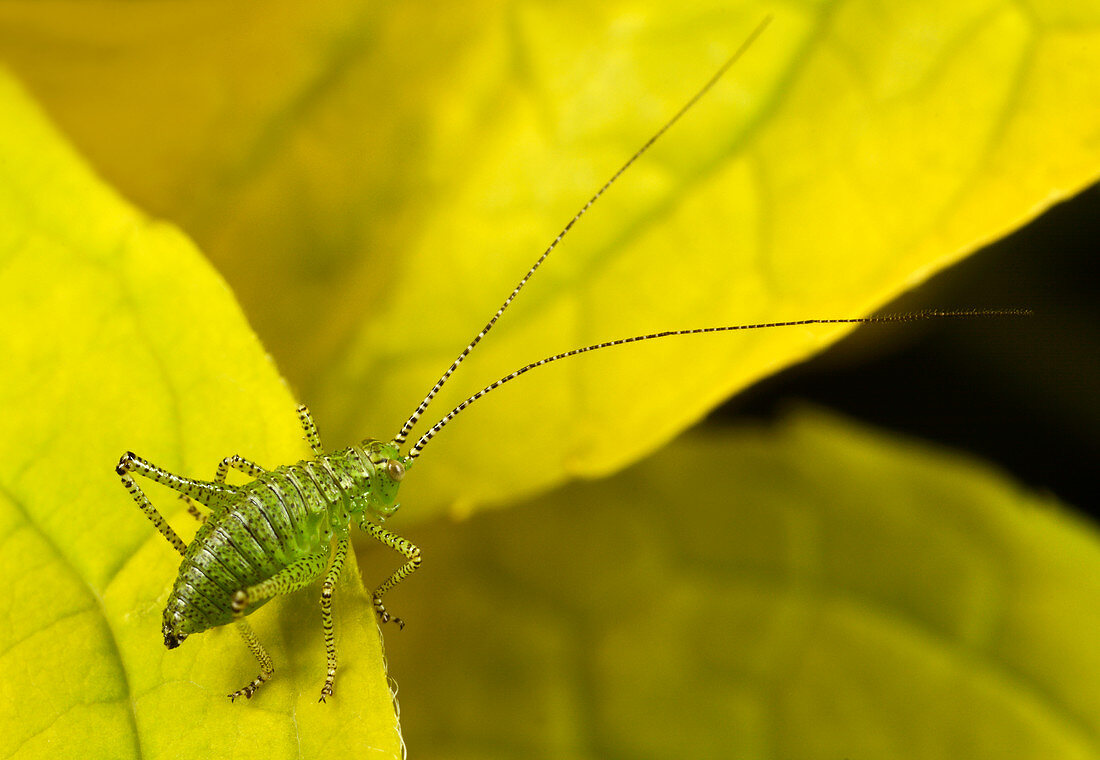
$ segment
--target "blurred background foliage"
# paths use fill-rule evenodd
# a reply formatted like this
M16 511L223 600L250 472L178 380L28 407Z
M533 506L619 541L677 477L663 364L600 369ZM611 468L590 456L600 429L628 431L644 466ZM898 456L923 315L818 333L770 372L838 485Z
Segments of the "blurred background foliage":
M547 241L580 204L771 10L777 20L720 87L600 204L437 402L441 412L484 383L542 355L611 337L678 327L865 313L1095 179L1092 4L916 3L880 7L825 3L775 9L760 3L550 5L488 2L448 16L427 5L385 6L331 0L321 3L142 5L5 3L0 18L0 52L98 171L145 210L180 225L216 263L298 396L311 405L332 447L369 435L387 437ZM537 373L473 411L432 445L436 465L424 468L408 492L422 517L448 508L457 513L545 489L569 477L605 474L660 446L733 392L835 340L847 330L821 329L639 347ZM631 399L639 380L649 383L646 405ZM867 340L895 340L897 330Z
M613 356L502 393L443 434L409 480L398 530L425 545L427 568L395 595L395 609L420 627L388 640L408 741L420 755L454 756L1097 757L1097 662L1084 645L1094 630L1096 541L1084 526L1049 514L1054 502L1021 495L969 459L929 453L802 410L787 419L789 400L808 398L994 458L1034 486L1087 509L1096 503L1083 472L1097 453L1096 312L1089 264L1097 246L1095 189L893 303L898 294L1094 181L1099 169L1096 88L1100 10L1095 3L808 3L775 8L758 3L470 4L452 16L424 3L384 6L332 1L311 4L7 3L0 6L0 55L99 174L147 213L179 225L215 263L298 396L313 407L329 447L391 431L573 210L734 47L767 10L777 14L772 27L723 85L587 218L439 404L439 414L472 389L533 358L587 342L657 329L929 307L1033 307L1039 314L1026 322L924 324L861 332L832 351L755 388L708 418L735 430L693 439L605 484L575 485L523 509L411 529L412 522L539 492L572 477L607 473L660 446L735 390L818 350L844 331L781 333ZM368 583L393 559L359 543Z
M998 463L1033 488L1054 494L1096 520L1100 513L1091 465L1100 458L1100 401L1095 391L1100 385L1100 312L1096 303L1095 260L1100 239L1100 187L1093 186L1067 202L1055 206L1027 226L980 251L892 303L890 311L968 304L986 308L1016 303L1036 310L1034 316L1005 330L990 330L975 324L924 324L890 334L889 340L861 331L809 362L787 369L738 395L710 419L717 424L748 418L774 419L790 398L811 400L879 425L972 452Z

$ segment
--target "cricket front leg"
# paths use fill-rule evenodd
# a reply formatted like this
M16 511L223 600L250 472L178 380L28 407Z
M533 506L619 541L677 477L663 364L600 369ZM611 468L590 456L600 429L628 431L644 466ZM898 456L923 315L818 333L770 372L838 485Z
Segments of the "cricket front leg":
M420 549L405 539L390 532L371 522L365 520L360 523L361 529L368 533L374 539L406 557L407 562L399 568L373 592L372 599L377 614L382 623L391 621L397 624L399 628L403 628L404 622L398 617L391 616L386 610L382 600L383 595L418 569L421 564L421 553Z

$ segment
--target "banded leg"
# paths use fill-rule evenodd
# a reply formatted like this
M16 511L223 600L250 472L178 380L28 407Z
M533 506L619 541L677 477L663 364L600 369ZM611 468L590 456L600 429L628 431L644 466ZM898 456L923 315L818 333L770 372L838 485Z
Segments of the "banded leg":
M214 482L225 484L229 468L238 470L253 478L264 472L262 467L238 455L233 455L222 460L216 469ZM187 512L201 523L205 523L208 516L200 511L194 501L184 494L179 497L187 506Z
M311 448L315 456L319 457L324 455L325 451L321 443L317 429L310 412L307 406L303 404L296 407L300 422L305 432L305 437Z
M199 510L195 502L186 495L184 494L180 494L180 500L186 504L187 508L186 512L201 523L205 523L207 519L207 515Z
M202 501L202 496L210 494L210 484L176 475L153 465L137 456L132 452L128 452L122 456L116 469L124 487L161 534L166 538L181 555L186 551L186 545L179 537L143 492L130 473L136 473L179 492L184 495Z
M270 656L259 641L248 622L242 619L236 622L237 628L249 649L260 663L260 674L247 685L228 695L231 701L242 696L249 700L257 689L273 675L274 671L273 662Z
M237 470L253 478L265 472L263 468L239 455L233 455L224 458L217 467L215 477L215 482L222 483L226 483L226 479L230 468Z
M406 557L408 561L394 572L389 578L376 588L372 596L375 609L382 623L393 621L401 628L405 625L400 618L390 616L382 602L383 595L418 569L421 563L421 554L420 549L405 539L390 532L371 522L365 520L360 523L361 529L368 533L374 539Z
M288 594L305 587L318 578L324 570L327 563L327 553L319 552L307 556L287 566L270 578L247 588L236 592L231 599L230 606L235 616L240 617L244 615L247 608L277 596Z
M231 609L237 618L237 627L250 650L260 663L261 671L258 677L242 688L228 695L231 701L241 696L248 698L274 673L273 663L248 624L242 617L247 607L278 595L290 593L309 584L323 572L327 558L325 554L318 553L293 563L269 579L246 589L236 592L231 601Z
M349 547L349 539L338 539L334 553L332 562L323 584L321 597L322 623L326 650L327 672L325 683L321 691L320 702L325 702L326 697L332 697L335 676L337 667L337 655L332 614L331 610L333 590L342 569Z

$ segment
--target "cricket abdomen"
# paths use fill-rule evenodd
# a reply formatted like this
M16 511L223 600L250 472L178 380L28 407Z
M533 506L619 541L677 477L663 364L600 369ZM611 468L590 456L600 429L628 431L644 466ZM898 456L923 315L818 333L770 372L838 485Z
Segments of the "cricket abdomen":
M269 579L295 562L328 547L334 533L347 537L352 513L368 488L373 469L349 451L264 472L247 485L223 487L225 496L188 545L164 613L165 644L171 649L190 633L196 633L231 622L237 616L232 603L236 594ZM249 605L242 614L249 614L263 606L267 599Z

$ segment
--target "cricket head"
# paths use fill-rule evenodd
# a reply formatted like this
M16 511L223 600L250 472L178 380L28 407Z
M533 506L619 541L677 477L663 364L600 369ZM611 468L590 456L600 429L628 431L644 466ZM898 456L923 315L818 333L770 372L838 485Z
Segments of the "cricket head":
M365 498L366 510L374 517L380 520L384 520L396 512L400 506L396 499L401 482L412 463L412 459L402 454L398 445L394 442L385 443L377 440L369 439L362 443L362 449L373 466L372 478L370 488L366 489Z

